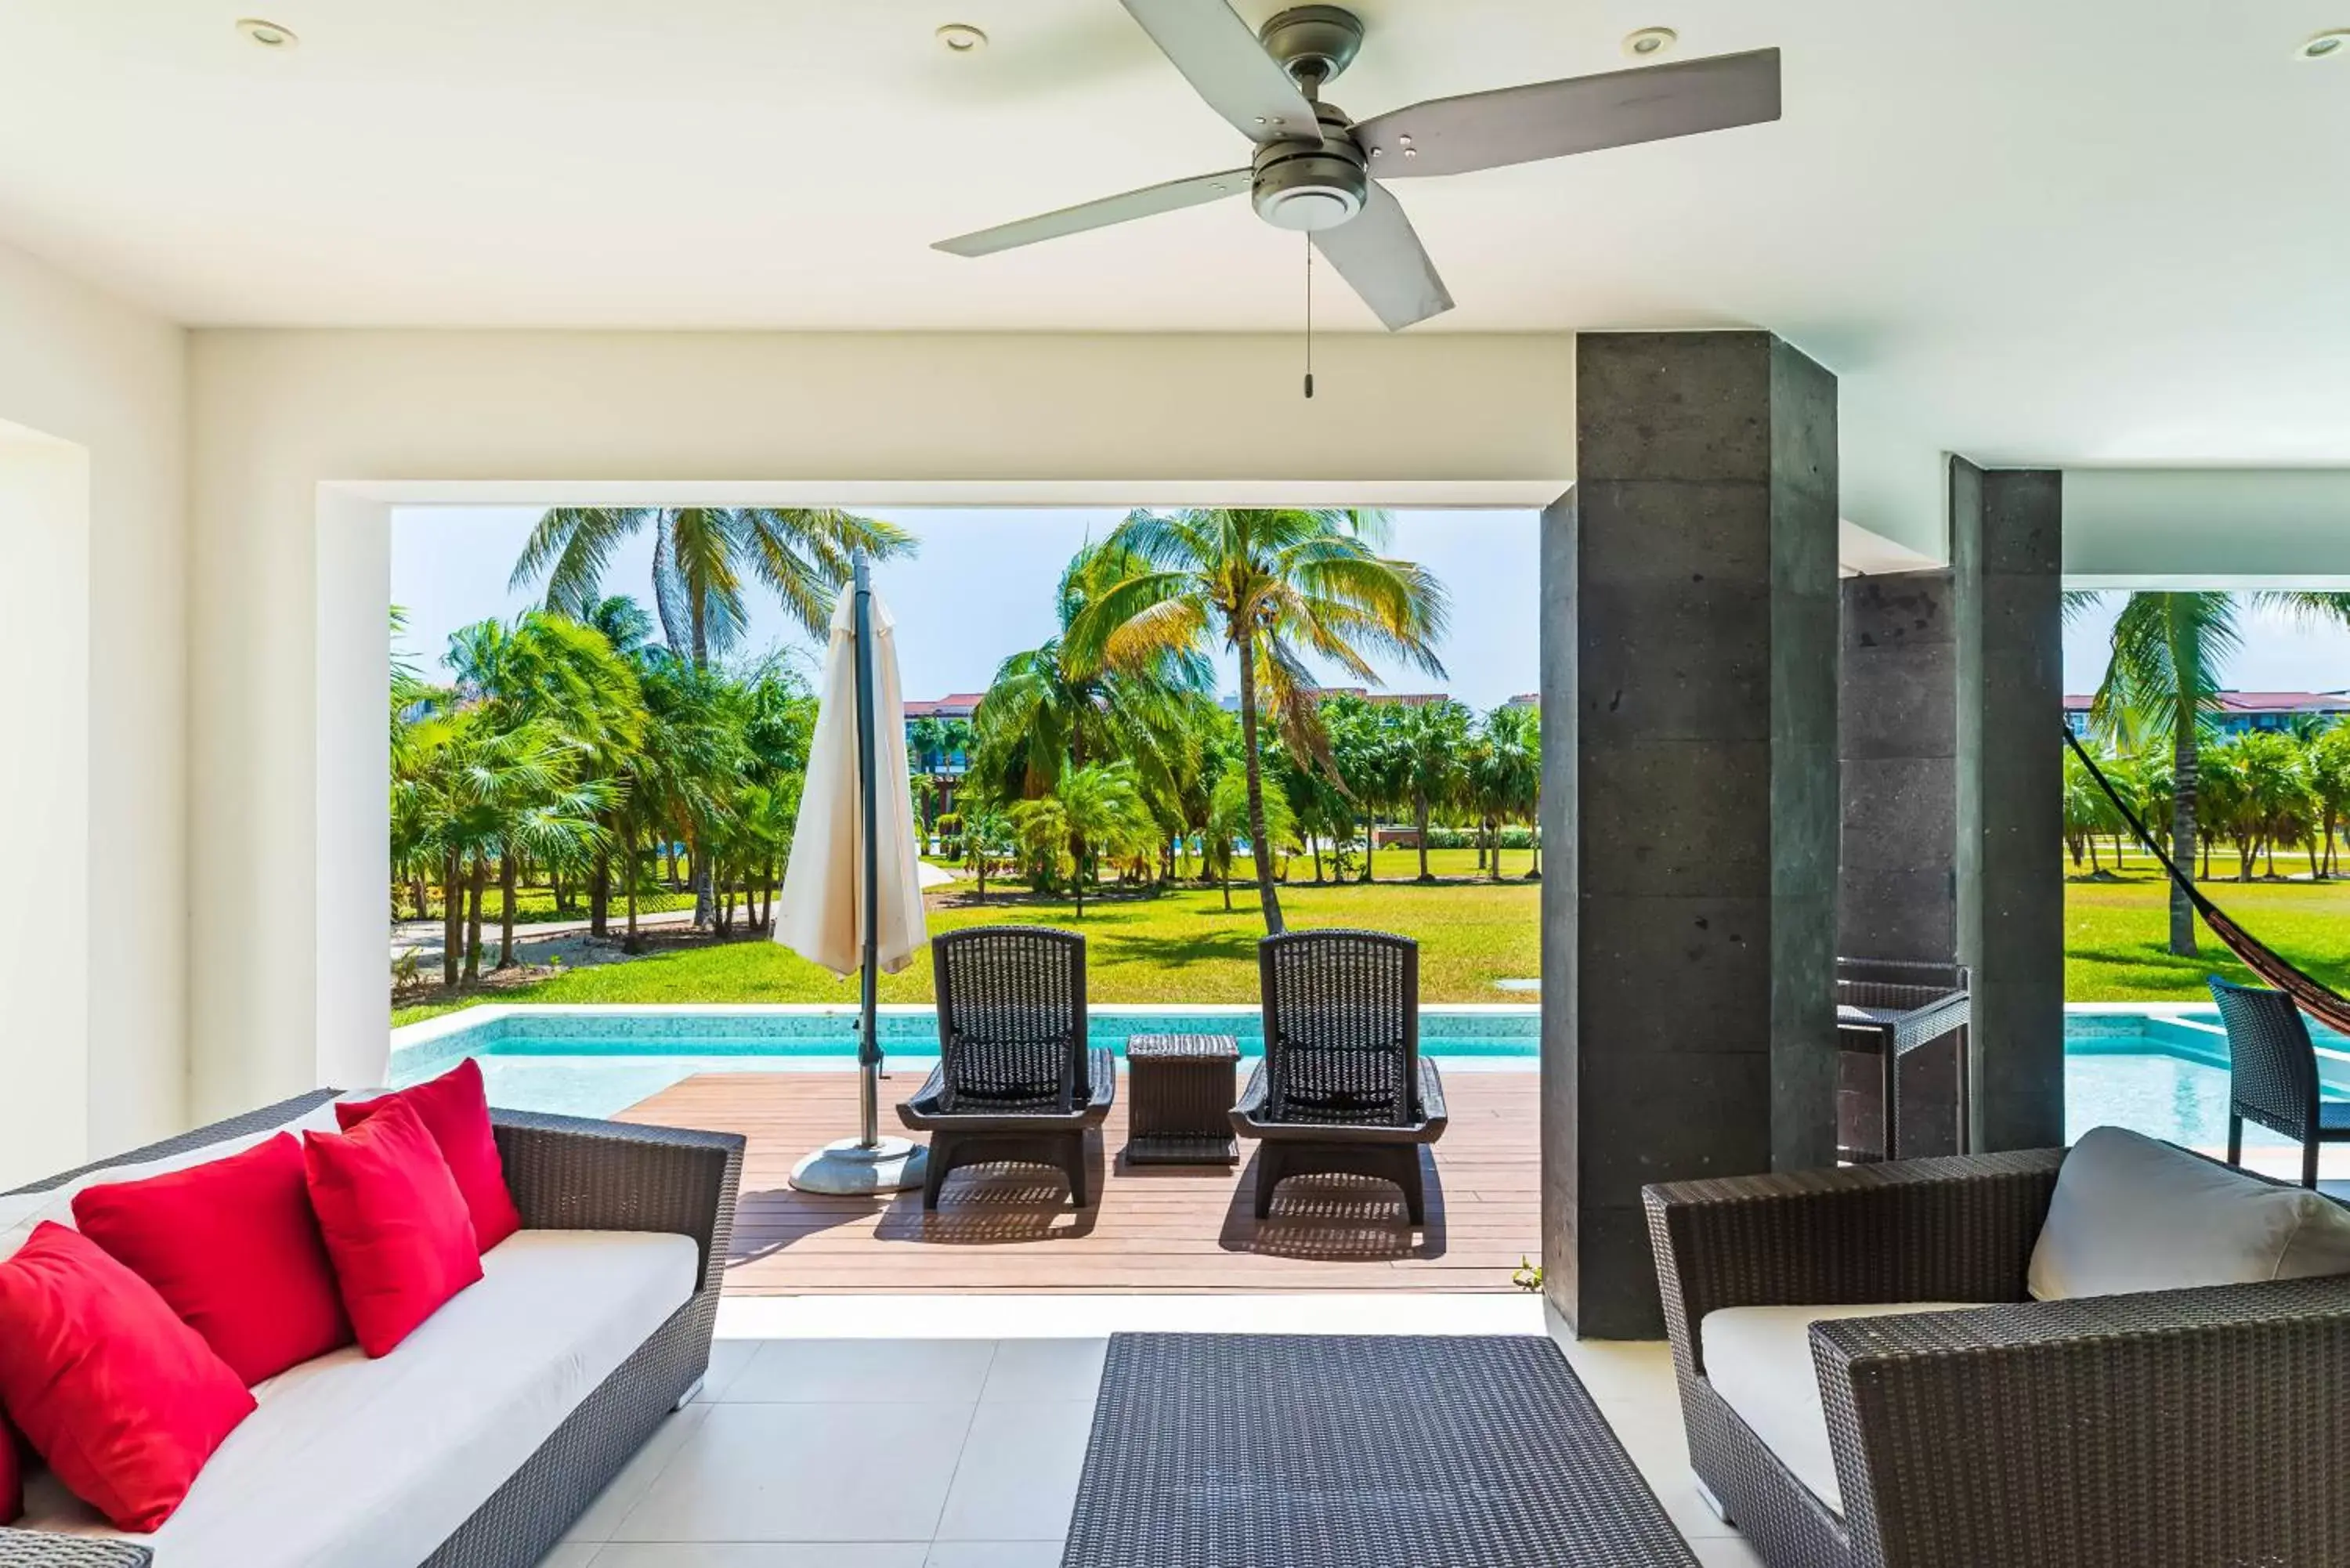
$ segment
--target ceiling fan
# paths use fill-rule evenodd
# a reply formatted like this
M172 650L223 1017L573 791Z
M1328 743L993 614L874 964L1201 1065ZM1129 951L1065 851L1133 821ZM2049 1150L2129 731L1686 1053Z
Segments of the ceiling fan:
M1392 331L1451 309L1454 303L1386 181L1465 172L1777 119L1780 113L1779 51L1767 48L1424 101L1357 122L1319 95L1355 59L1365 33L1359 17L1337 5L1305 5L1279 12L1253 35L1224 0L1120 0L1204 100L1256 146L1251 165L1155 185L940 242L934 249L973 257L1248 192L1259 216L1275 226L1310 234L1313 244Z

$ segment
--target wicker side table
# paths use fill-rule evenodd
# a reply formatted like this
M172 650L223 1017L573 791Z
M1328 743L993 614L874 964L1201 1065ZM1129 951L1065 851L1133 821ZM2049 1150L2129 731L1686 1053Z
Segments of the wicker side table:
M1235 1102L1239 1049L1232 1036L1204 1034L1137 1034L1128 1040L1129 1135L1125 1152L1130 1164L1237 1164L1238 1148L1229 1116Z

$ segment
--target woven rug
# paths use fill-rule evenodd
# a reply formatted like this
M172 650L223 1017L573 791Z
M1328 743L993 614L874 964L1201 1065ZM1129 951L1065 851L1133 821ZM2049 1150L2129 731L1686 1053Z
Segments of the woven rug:
M1696 1568L1696 1561L1554 1344L1545 1338L1123 1334L1112 1336L1063 1568L1525 1568L1537 1564L1588 1564L1595 1568Z

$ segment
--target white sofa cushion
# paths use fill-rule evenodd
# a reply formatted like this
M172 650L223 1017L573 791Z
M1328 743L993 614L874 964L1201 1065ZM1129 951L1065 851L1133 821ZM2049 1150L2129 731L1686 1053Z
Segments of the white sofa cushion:
M2065 1156L2029 1266L2027 1286L2035 1299L2048 1300L2350 1273L2350 1210L2314 1191L2276 1186L2126 1129L2104 1126L2086 1133Z
M699 1252L692 1239L674 1234L525 1230L484 1256L484 1279L452 1299L389 1356L369 1362L353 1346L305 1364L258 1386L259 1407L211 1459L180 1511L150 1537L159 1568L415 1568L519 1468L585 1398L693 1293ZM45 1474L28 1486L26 1527L94 1535L116 1534Z
M1988 1303L1928 1303L1754 1306L1717 1309L1702 1318L1699 1332L1705 1375L1714 1390L1804 1486L1838 1515L1844 1511L1809 1335L1810 1325L1819 1321L1975 1309Z

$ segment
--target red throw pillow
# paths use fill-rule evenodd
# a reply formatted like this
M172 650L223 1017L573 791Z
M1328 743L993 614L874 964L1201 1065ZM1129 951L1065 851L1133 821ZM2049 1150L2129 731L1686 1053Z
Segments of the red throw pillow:
M353 1341L353 1334L309 1198L303 1151L292 1136L282 1133L239 1155L140 1180L94 1186L76 1194L71 1207L80 1231L140 1276L250 1386Z
M305 1153L311 1197L338 1278L339 1293L363 1350L371 1357L385 1355L457 1293L484 1276L463 1198L431 1132L411 1106L399 1102L370 1116L346 1136L306 1132Z
M234 1370L142 1280L85 1237L60 1225L44 1221L17 1252L0 1265L0 1402L61 1482L122 1530L151 1532L169 1518L183 1500L205 1461L256 1403Z
M477 1061L468 1056L451 1071L431 1081L370 1101L337 1103L335 1109L339 1126L348 1132L391 1103L405 1103L414 1109L437 1143L466 1201L479 1251L487 1251L521 1229L521 1218L508 1190L489 1115L483 1075Z

